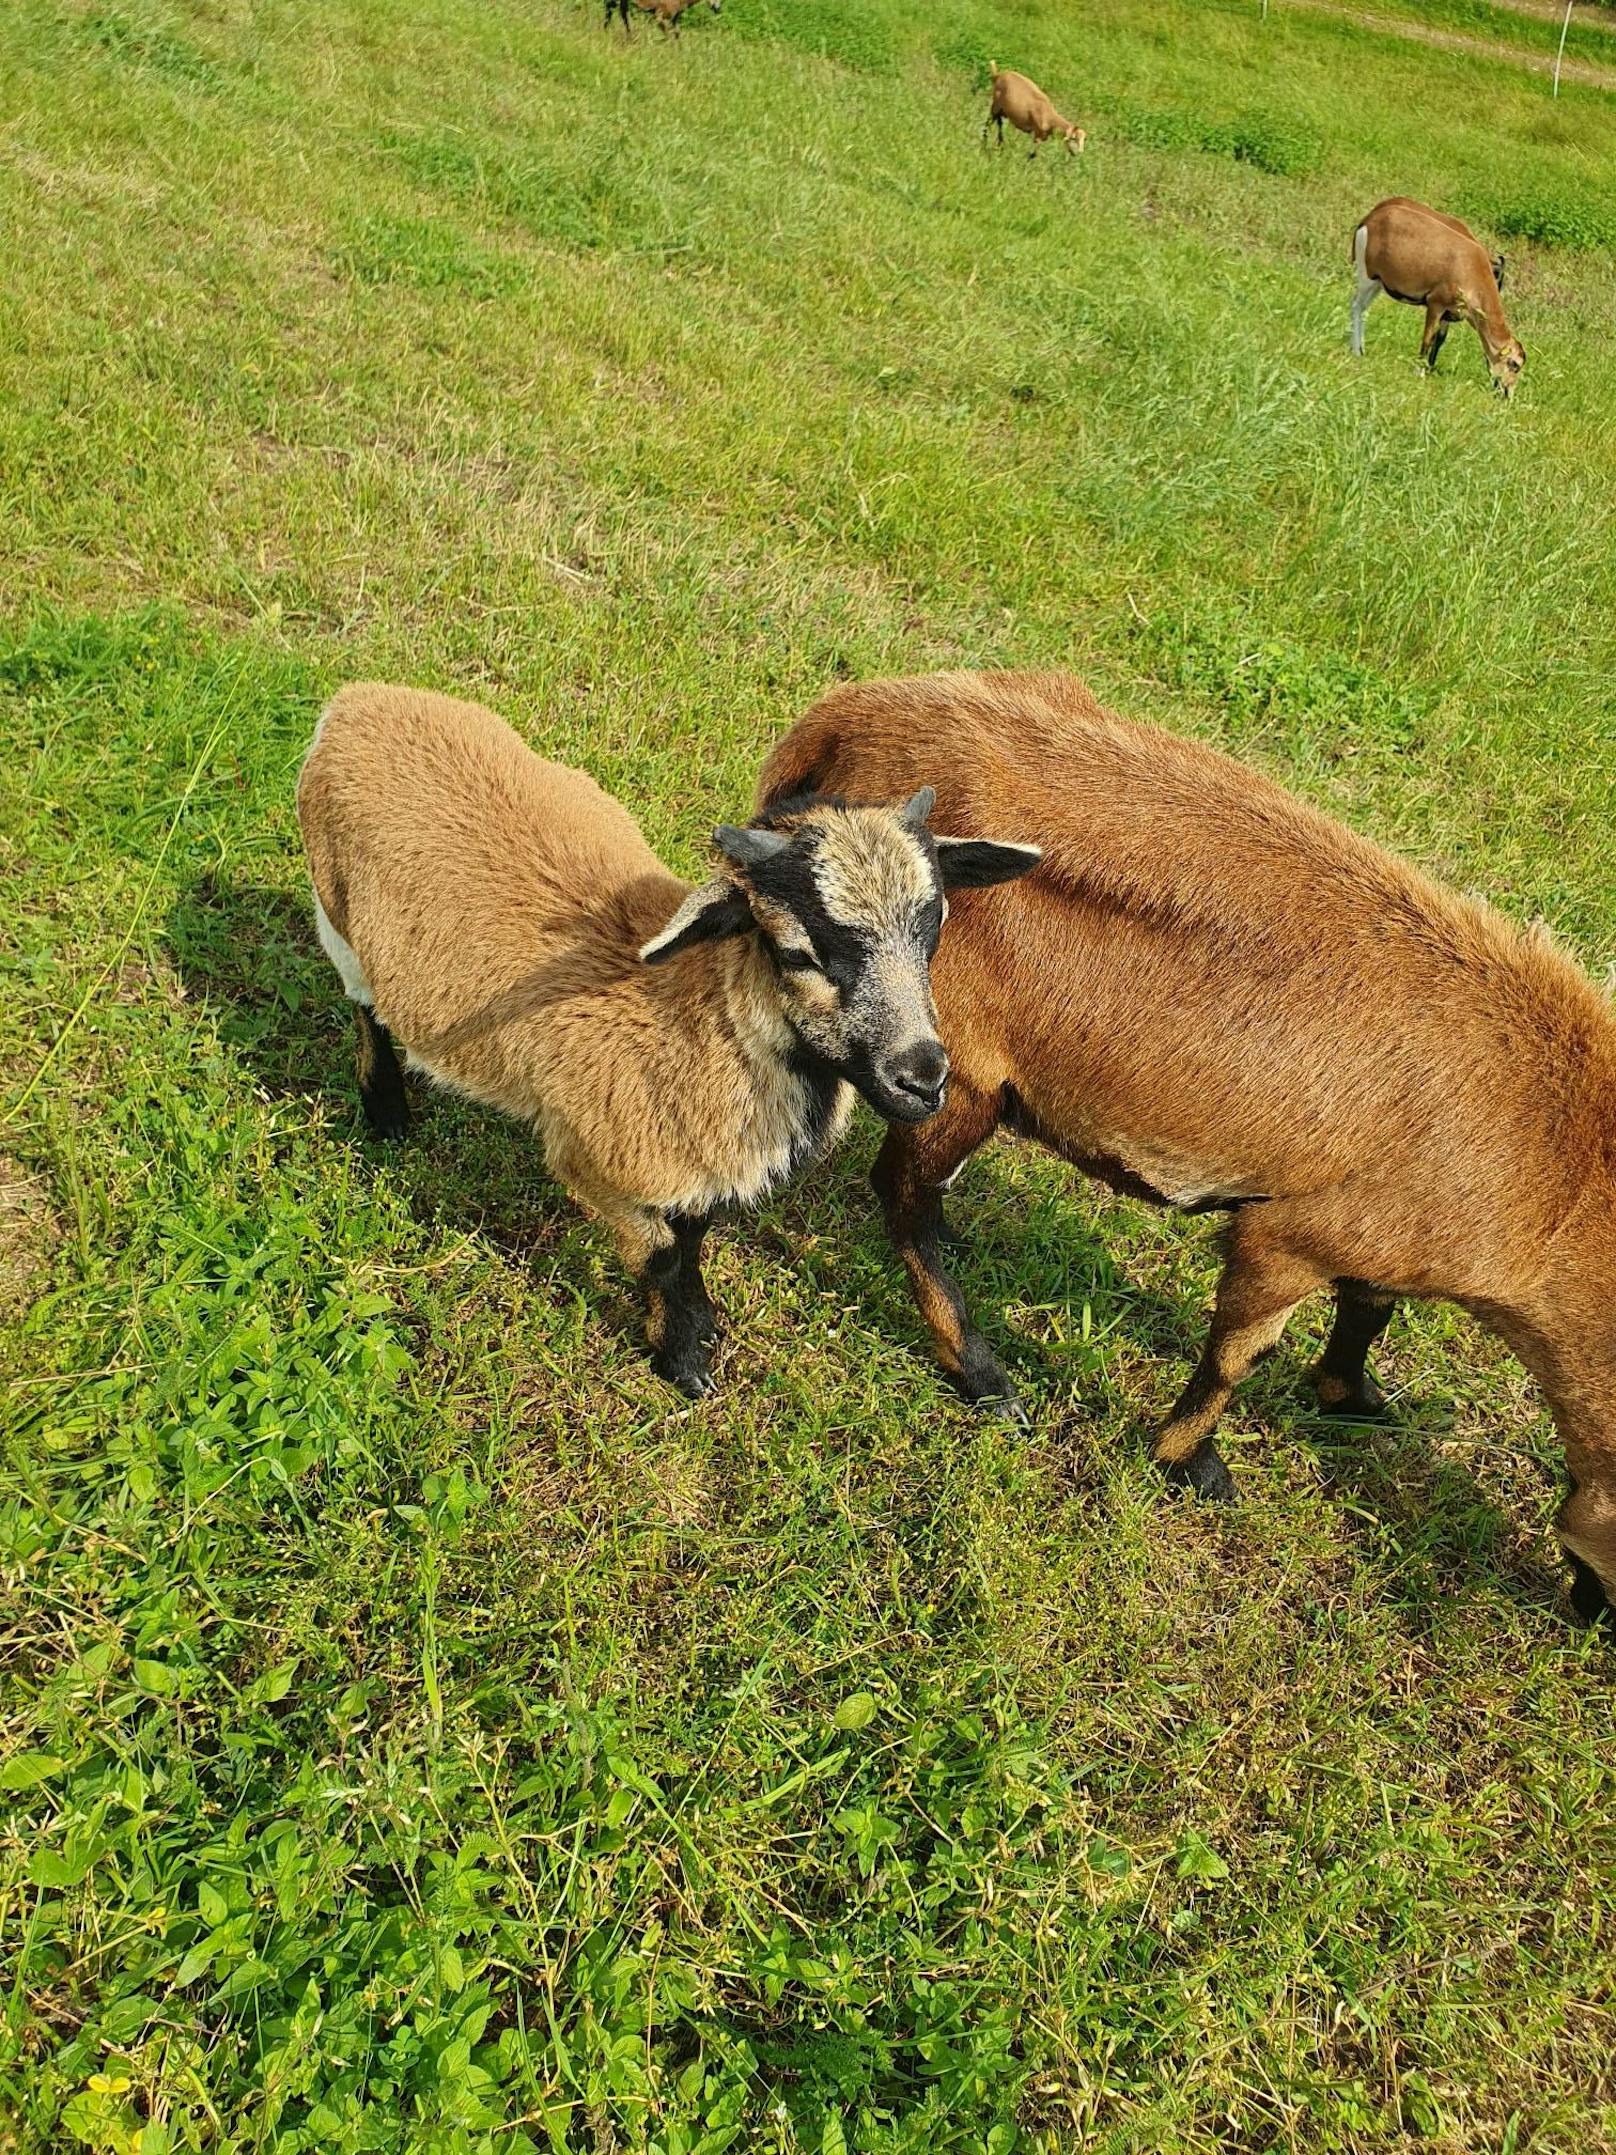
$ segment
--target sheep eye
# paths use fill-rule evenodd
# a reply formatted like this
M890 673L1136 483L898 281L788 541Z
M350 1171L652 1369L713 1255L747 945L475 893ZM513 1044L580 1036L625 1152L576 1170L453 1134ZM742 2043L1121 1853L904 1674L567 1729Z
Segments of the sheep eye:
M782 968L788 971L803 973L817 973L823 971L818 962L811 953L798 950L779 950L778 955Z

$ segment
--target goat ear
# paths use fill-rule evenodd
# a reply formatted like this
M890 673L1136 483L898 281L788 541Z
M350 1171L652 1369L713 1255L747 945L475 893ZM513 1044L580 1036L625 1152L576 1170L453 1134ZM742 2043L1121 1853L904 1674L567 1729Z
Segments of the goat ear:
M646 965L659 965L695 943L725 938L749 932L755 924L745 894L729 880L719 878L690 892L662 930L641 946L637 955Z
M987 886L1007 882L1027 874L1038 865L1043 853L1038 845L945 837L936 838L941 883L945 890Z
M738 866L749 869L757 867L787 850L790 844L789 838L778 832L754 827L719 826L713 833L713 843L724 856Z

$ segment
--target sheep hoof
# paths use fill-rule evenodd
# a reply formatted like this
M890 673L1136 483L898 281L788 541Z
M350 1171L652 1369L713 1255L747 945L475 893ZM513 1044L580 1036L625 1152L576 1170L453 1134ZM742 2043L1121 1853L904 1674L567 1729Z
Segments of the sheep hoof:
M1354 1422L1383 1420L1387 1417L1388 1405L1386 1395L1375 1379L1365 1372L1356 1388L1348 1388L1342 1380L1323 1377L1314 1380L1319 1411L1326 1418Z
M367 1127L374 1137L391 1141L400 1141L408 1136L412 1124L408 1103L400 1090L396 1097L365 1098L362 1104Z
M1030 1420L1012 1382L983 1342L967 1340L960 1370L952 1376L956 1387L968 1403L1003 1416L1021 1428L1030 1428Z
M699 1400L716 1389L716 1380L705 1354L691 1353L677 1359L657 1355L652 1357L653 1368L666 1382L692 1400Z
M1185 1460L1160 1462L1165 1480L1169 1487L1187 1489L1204 1500L1222 1503L1234 1502L1236 1495L1236 1486L1212 1439L1207 1438Z

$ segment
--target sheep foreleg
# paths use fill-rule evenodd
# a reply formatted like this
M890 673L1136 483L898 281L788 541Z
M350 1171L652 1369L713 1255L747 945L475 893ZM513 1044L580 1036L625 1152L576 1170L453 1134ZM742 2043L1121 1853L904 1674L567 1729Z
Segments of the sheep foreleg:
M1018 1420L1026 1421L1012 1383L971 1318L962 1293L942 1263L943 1218L942 1191L964 1160L986 1139L998 1120L998 1102L967 1087L956 1074L945 1109L922 1127L891 1129L870 1176L882 1206L888 1234L904 1265L941 1363L958 1389L973 1403L999 1403Z
M690 1397L700 1397L712 1388L711 1349L719 1328L701 1270L701 1247L709 1225L708 1217L674 1216L667 1220L672 1239L651 1252L642 1274L653 1341L652 1364L663 1378Z

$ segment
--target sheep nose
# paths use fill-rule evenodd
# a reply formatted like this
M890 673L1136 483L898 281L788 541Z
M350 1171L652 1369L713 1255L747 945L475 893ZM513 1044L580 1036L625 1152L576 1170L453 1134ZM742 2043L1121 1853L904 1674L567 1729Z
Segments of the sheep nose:
M893 1085L932 1112L940 1105L949 1070L948 1057L939 1039L919 1041L894 1058L890 1073Z

